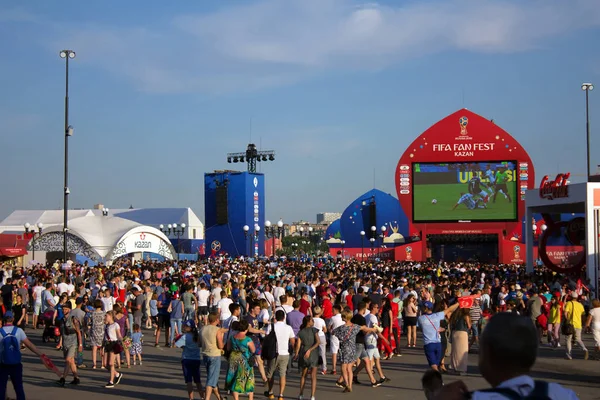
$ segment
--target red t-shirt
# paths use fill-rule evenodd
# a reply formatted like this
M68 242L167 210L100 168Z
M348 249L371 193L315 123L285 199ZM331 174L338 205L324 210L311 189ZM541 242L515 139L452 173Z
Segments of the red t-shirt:
M333 311L332 307L333 305L329 298L324 298L323 303L323 318L325 319L329 319L333 317Z
M301 299L300 302L300 306L299 311L305 315L308 315L308 311L310 308L310 304L307 300L303 299Z
M346 305L349 309L353 311L354 310L353 308L352 295L347 295L345 299L346 299Z

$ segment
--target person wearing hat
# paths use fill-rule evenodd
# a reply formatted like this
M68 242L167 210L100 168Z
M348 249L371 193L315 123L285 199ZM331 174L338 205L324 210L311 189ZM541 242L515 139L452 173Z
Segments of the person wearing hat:
M441 312L433 313L433 303L429 301L425 301L422 306L423 313L418 319L419 325L422 329L425 355L429 365L432 369L437 371L443 357L440 330L440 322L450 316L459 306L458 302Z
M565 335L566 345L566 358L571 361L572 357L572 340L574 335L576 341L584 352L584 359L587 360L589 355L588 351L581 338L582 325L582 317L585 313L584 307L578 300L578 295L576 291L572 291L569 297L569 299L564 306L564 310L565 322L569 324L573 327L573 333Z
M21 362L14 364L5 364L3 362L0 366L0 399L6 399L7 384L10 376L17 400L26 399L23 384L23 366ZM5 312L3 319L3 325L0 329L0 348L4 348L2 342L9 336L14 336L18 342L17 350L20 354L20 346L24 345L35 354L40 357L44 356L42 352L29 340L23 330L13 325L14 319L14 314L10 310Z
M63 311L62 325L63 329L62 340L63 338L63 354L65 361L65 365L63 375L58 382L59 386L64 386L66 378L71 370L74 378L70 385L76 385L80 383L77 371L77 367L75 361L76 354L83 351L83 344L81 331L79 321L75 316L71 315L71 303L68 301L62 305Z

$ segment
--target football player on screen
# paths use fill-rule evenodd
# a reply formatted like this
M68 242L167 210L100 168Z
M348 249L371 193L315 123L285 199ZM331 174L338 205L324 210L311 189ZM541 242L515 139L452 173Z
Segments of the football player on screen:
M493 202L495 203L498 192L502 193L509 203L513 202L512 201L510 195L507 188L507 182L509 181L509 177L510 171L505 168L507 167L500 167L495 176L495 183L496 191L493 196Z
M478 196L482 199L484 203L487 203L489 199L489 194L493 194L492 193L492 189L491 191L481 180L478 175L474 175L468 182L468 192L474 196ZM489 193L485 190L490 190L490 193Z
M461 193L461 196L457 202L451 210L455 210L460 204L464 204L468 209L483 209L487 208L481 197L475 198L473 194L469 193Z
M488 164L484 173L485 177L487 178L489 182L488 186L489 186L491 192L490 195L496 194L495 193L495 181L496 173L492 168L491 164Z

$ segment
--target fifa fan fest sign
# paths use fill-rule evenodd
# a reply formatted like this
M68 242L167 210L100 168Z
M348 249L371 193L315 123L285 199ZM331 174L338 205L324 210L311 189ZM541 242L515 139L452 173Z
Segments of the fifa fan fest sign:
M500 262L510 262L516 259L524 263L523 251L515 250L515 246L523 243L520 237L518 243L513 240L522 230L522 219L525 214L525 192L535 187L535 171L530 157L521 144L493 121L466 109L461 109L437 122L422 133L406 148L396 167L395 182L400 205L409 219L409 232L420 232L420 237L424 239L450 231L457 235L468 235L472 232L498 235L498 253ZM422 245L417 253L415 245L410 255L415 262L427 258L427 246ZM554 194L560 196L565 189L552 189Z

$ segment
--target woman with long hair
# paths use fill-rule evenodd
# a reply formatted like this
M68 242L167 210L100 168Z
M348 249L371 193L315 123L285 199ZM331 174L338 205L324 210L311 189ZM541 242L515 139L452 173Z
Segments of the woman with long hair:
M123 374L116 372L115 365L116 356L121 353L123 349L121 344L122 338L119 325L114 321L114 311L108 311L105 316L105 352L107 355L107 362L106 367L110 372L110 377L109 382L104 386L107 388L113 388L121 381Z
M417 335L417 314L418 310L416 297L412 294L409 294L407 298L404 301L403 306L405 314L404 323L407 328L407 337L408 347L416 347Z
M254 390L255 385L254 370L250 361L256 350L252 339L247 336L249 325L246 320L233 322L232 328L238 333L230 337L227 343L227 349L230 353L229 360L229 366L225 384L226 388L232 392L235 400L238 400L240 394L248 394L249 400L253 400Z
M450 323L449 323L452 334L451 365L455 374L465 375L467 371L468 361L469 337L468 333L471 329L470 310L469 308L460 308L454 312L450 318Z
M305 316L300 327L297 337L294 354L294 359L298 361L299 368L301 369L300 387L299 400L303 399L303 393L308 372L310 371L311 381L311 400L314 400L317 386L317 372L319 357L317 350L320 343L319 330L314 327L314 322L312 316Z

